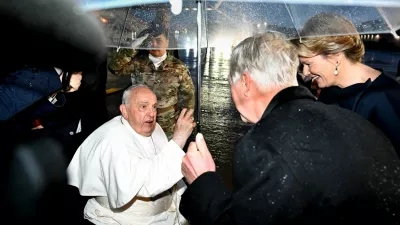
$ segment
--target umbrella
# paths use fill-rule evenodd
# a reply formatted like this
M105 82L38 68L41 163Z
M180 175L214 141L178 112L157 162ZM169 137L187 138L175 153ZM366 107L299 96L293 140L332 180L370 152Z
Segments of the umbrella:
M193 0L183 0L181 13L177 16L170 13L171 31L184 37L175 48L197 47L189 41L197 37L196 21L198 8L206 12L202 15L202 30L208 32L207 36L211 38L210 42L202 41L203 47L217 46L221 43L216 40L220 34L229 34L229 36L238 36L239 42L242 38L264 30L276 30L284 33L291 39L300 37L298 32L307 20L318 13L329 12L346 16L355 24L360 34L379 33L390 33L395 34L400 27L400 0L383 0L378 3L372 0L346 1L339 3L335 0L251 0L235 0L217 1L213 0L203 1L203 7L199 8ZM154 19L158 11L171 9L170 4L178 0L144 0L140 1L124 0L82 0L83 8L87 10L103 9L102 14L103 22L114 15L120 14L120 19L125 17L121 15L139 18L139 22L128 18L129 23L125 31L140 33L141 29ZM119 43L110 39L107 45L115 47ZM115 31L109 31L110 35L123 31L120 29ZM121 19L113 23L123 23L128 21ZM186 29L183 36L181 30ZM129 7L131 14L127 14Z
M156 23L161 23L165 20L168 24L170 44L176 39L177 44L169 48L186 49L199 49L205 47L215 47L222 48L228 51L236 44L250 36L270 30L282 32L290 39L300 39L305 37L300 32L306 21L315 15L321 13L333 13L345 16L356 25L358 34L368 34L391 33L398 39L396 32L400 27L400 0L383 0L378 2L371 0L362 0L356 1L350 0L339 2L335 0L247 0L205 1L183 0L179 6L182 11L176 15L171 12L177 0L164 1L156 0L131 1L127 0L83 0L82 6L85 10L93 11L103 23L108 37L108 47L130 47L133 40L140 36L142 31ZM201 62L198 61L198 89L201 85ZM339 33L313 34L318 36L325 35L343 35L355 33ZM148 49L153 47L148 45L142 45L138 48ZM201 60L201 51L197 51L198 55L197 60ZM200 97L198 95L198 106Z
M155 25L166 26L169 32L169 49L180 49L195 48L197 45L196 41L197 37L197 7L195 3L190 1L184 2L183 11L177 15L172 14L170 8L170 3L162 3L139 5L129 6L131 7L114 8L102 10L96 10L92 11L103 24L106 34L108 47L124 48L131 47L132 41L139 37L144 30ZM141 46L140 49L148 49L152 46ZM174 45L170 45L172 41ZM171 39L177 39L175 41Z

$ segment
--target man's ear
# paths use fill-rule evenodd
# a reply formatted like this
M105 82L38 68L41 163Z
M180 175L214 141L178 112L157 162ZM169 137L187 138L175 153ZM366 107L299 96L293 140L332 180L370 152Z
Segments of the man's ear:
M241 79L243 91L244 91L244 95L247 97L249 94L251 88L252 82L250 75L248 72L244 72L242 75Z
M128 119L128 117L126 105L122 104L120 106L120 111L122 116L126 119Z

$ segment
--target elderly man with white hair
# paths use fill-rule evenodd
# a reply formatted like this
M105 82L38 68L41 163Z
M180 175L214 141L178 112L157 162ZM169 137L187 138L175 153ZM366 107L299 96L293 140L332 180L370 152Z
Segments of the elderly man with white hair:
M297 86L296 73L299 62L295 48L281 33L269 32L264 34L251 37L240 43L232 52L229 78L233 100L243 121L255 124L236 145L233 162L233 193L225 187L216 173L214 162L202 135L198 134L195 142L190 143L187 153L183 160L182 171L190 185L181 198L180 211L191 224L239 224L243 225L272 224L398 224L400 212L399 172L400 163L390 142L377 128L353 112L334 106L325 105L316 101L313 95L306 88Z
M84 217L94 224L98 224L173 225L183 225L187 221L179 214L178 207L180 198L186 187L182 179L181 167L182 159L185 154L182 149L196 124L192 116L193 110L182 110L177 122L172 140L168 141L166 135L156 121L157 107L157 97L146 85L135 85L125 90L120 108L122 115L114 118L93 132L81 145L74 156L67 170L69 184L78 187L81 195L93 197L87 201L84 211Z

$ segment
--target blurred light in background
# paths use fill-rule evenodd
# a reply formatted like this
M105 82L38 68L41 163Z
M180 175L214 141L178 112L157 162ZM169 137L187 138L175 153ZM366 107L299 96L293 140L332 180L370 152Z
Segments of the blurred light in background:
M106 18L102 17L100 17L100 19L102 22L103 23L108 23L108 20Z
M171 5L171 12L175 15L179 15L182 11L182 0L169 0L169 1Z

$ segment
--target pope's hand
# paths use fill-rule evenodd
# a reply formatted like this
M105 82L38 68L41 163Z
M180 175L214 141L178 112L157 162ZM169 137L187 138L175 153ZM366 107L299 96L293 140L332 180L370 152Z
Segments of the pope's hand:
M184 147L186 142L188 138L191 134L196 124L194 121L193 114L193 109L190 109L188 112L186 108L183 108L181 112L179 117L176 123L173 136L172 139L176 144L182 148Z
M188 148L186 155L183 159L182 164L182 173L188 182L190 184L194 182L199 176L206 172L216 172L216 167L214 162L212 156L209 151L203 136L202 134L198 133L196 136L196 142L191 142Z

